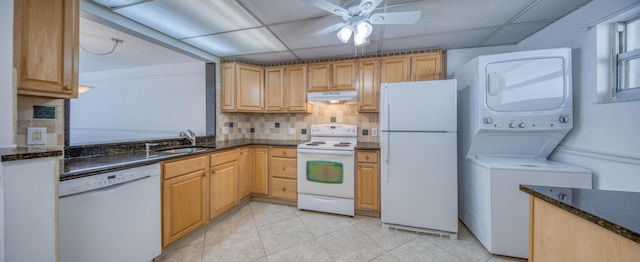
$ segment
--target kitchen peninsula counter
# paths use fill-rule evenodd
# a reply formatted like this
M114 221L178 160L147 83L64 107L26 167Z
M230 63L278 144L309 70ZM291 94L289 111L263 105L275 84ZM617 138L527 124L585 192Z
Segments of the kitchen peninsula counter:
M579 262L581 258L593 261L601 261L610 259L617 261L640 261L640 192L630 192L538 186L520 185L520 190L531 195L530 200L530 243L529 258L533 261L547 261L552 258L560 260L571 259Z
M109 145L119 150L107 150L97 149L103 153L87 156L83 156L67 158L63 159L60 165L61 169L62 167L60 180L65 180L102 173L155 163L166 160L201 154L207 154L222 150L251 145L262 146L296 146L308 140L282 140L260 139L240 139L236 140L209 142L198 142L196 147L202 147L201 151L190 153L177 154L173 153L167 153L159 151L167 148L186 147L191 147L188 145L164 144L153 148L148 154L144 151L130 149L132 146L126 143ZM365 142L357 144L356 149L374 150L379 148L378 143Z

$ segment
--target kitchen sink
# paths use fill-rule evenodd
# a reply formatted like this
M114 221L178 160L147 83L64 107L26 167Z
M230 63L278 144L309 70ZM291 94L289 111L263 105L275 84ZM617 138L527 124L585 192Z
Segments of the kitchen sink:
M204 151L213 147L184 147L182 148L176 148L161 150L156 151L159 152L176 154L192 153Z

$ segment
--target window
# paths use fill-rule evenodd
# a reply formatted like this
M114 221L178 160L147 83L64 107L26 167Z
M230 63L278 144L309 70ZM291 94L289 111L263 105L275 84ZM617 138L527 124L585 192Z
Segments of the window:
M612 94L613 100L617 101L640 100L640 16L636 16L624 21L617 22L612 24L612 66Z

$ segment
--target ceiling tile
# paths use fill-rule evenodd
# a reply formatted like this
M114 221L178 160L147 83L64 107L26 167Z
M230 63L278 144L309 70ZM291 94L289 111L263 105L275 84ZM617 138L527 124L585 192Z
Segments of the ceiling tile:
M404 37L416 34L427 34L451 31L456 31L475 28L480 28L503 25L534 2L536 0L502 0L480 1L458 0L449 0L445 1L421 1L411 4L402 5L398 7L388 8L387 12L416 11L421 11L422 15L416 24L412 25L390 25L385 31L383 36L385 39L397 37ZM374 12L375 14L383 10Z
M489 27L485 28L482 28L441 33L422 35L412 37L392 39L383 41L382 44L381 52L390 52L394 51L418 49L431 48L442 48L443 50L455 48L461 48L472 47L478 44L485 38L495 31L499 27Z
M298 60L293 53L286 51L282 52L272 52L257 54L245 55L241 55L230 57L223 57L226 59L234 59L232 58L251 61L266 63L264 62L279 62L294 61Z
M275 5L273 1L255 0L241 0L241 2L265 24L268 25L289 21L305 19L330 15L332 14L324 10L317 8L306 2L299 0L280 0Z
M357 55L366 54L372 54L377 52L377 42L373 42L368 45L364 47L364 53L361 47L356 49L353 45L346 44L342 44L340 41L341 45L329 46L324 46L320 47L303 49L293 50L294 53L302 60L307 60L324 58L347 57L353 56L357 54Z
M260 24L239 5L234 1L185 1L163 0L158 0L114 10L115 12L171 36L179 39L235 30L260 26Z
M507 44L513 44L517 43L523 39L550 24L550 22L546 23L534 23L516 24L508 25L498 32L485 42L480 45L482 46L489 46Z
M553 0L542 0L513 22L514 23L519 23L535 21L550 20L554 20L559 18L573 11L583 5L593 0L565 0L561 1Z
M252 29L220 34L185 39L184 42L185 42L220 57L231 56L243 54L250 54L277 51L285 51L286 49L269 31L264 28L258 28L256 29Z

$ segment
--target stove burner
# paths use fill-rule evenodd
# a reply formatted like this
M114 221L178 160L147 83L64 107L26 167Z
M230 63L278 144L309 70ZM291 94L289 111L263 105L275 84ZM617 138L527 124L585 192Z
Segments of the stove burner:
M338 143L340 144L336 144L333 146L338 147L348 147L352 144L350 143Z
M326 142L320 141L312 141L312 142L305 144L308 145L313 146L317 146L322 144L326 144Z
M313 146L317 146L320 144L316 143L308 143L306 145Z

